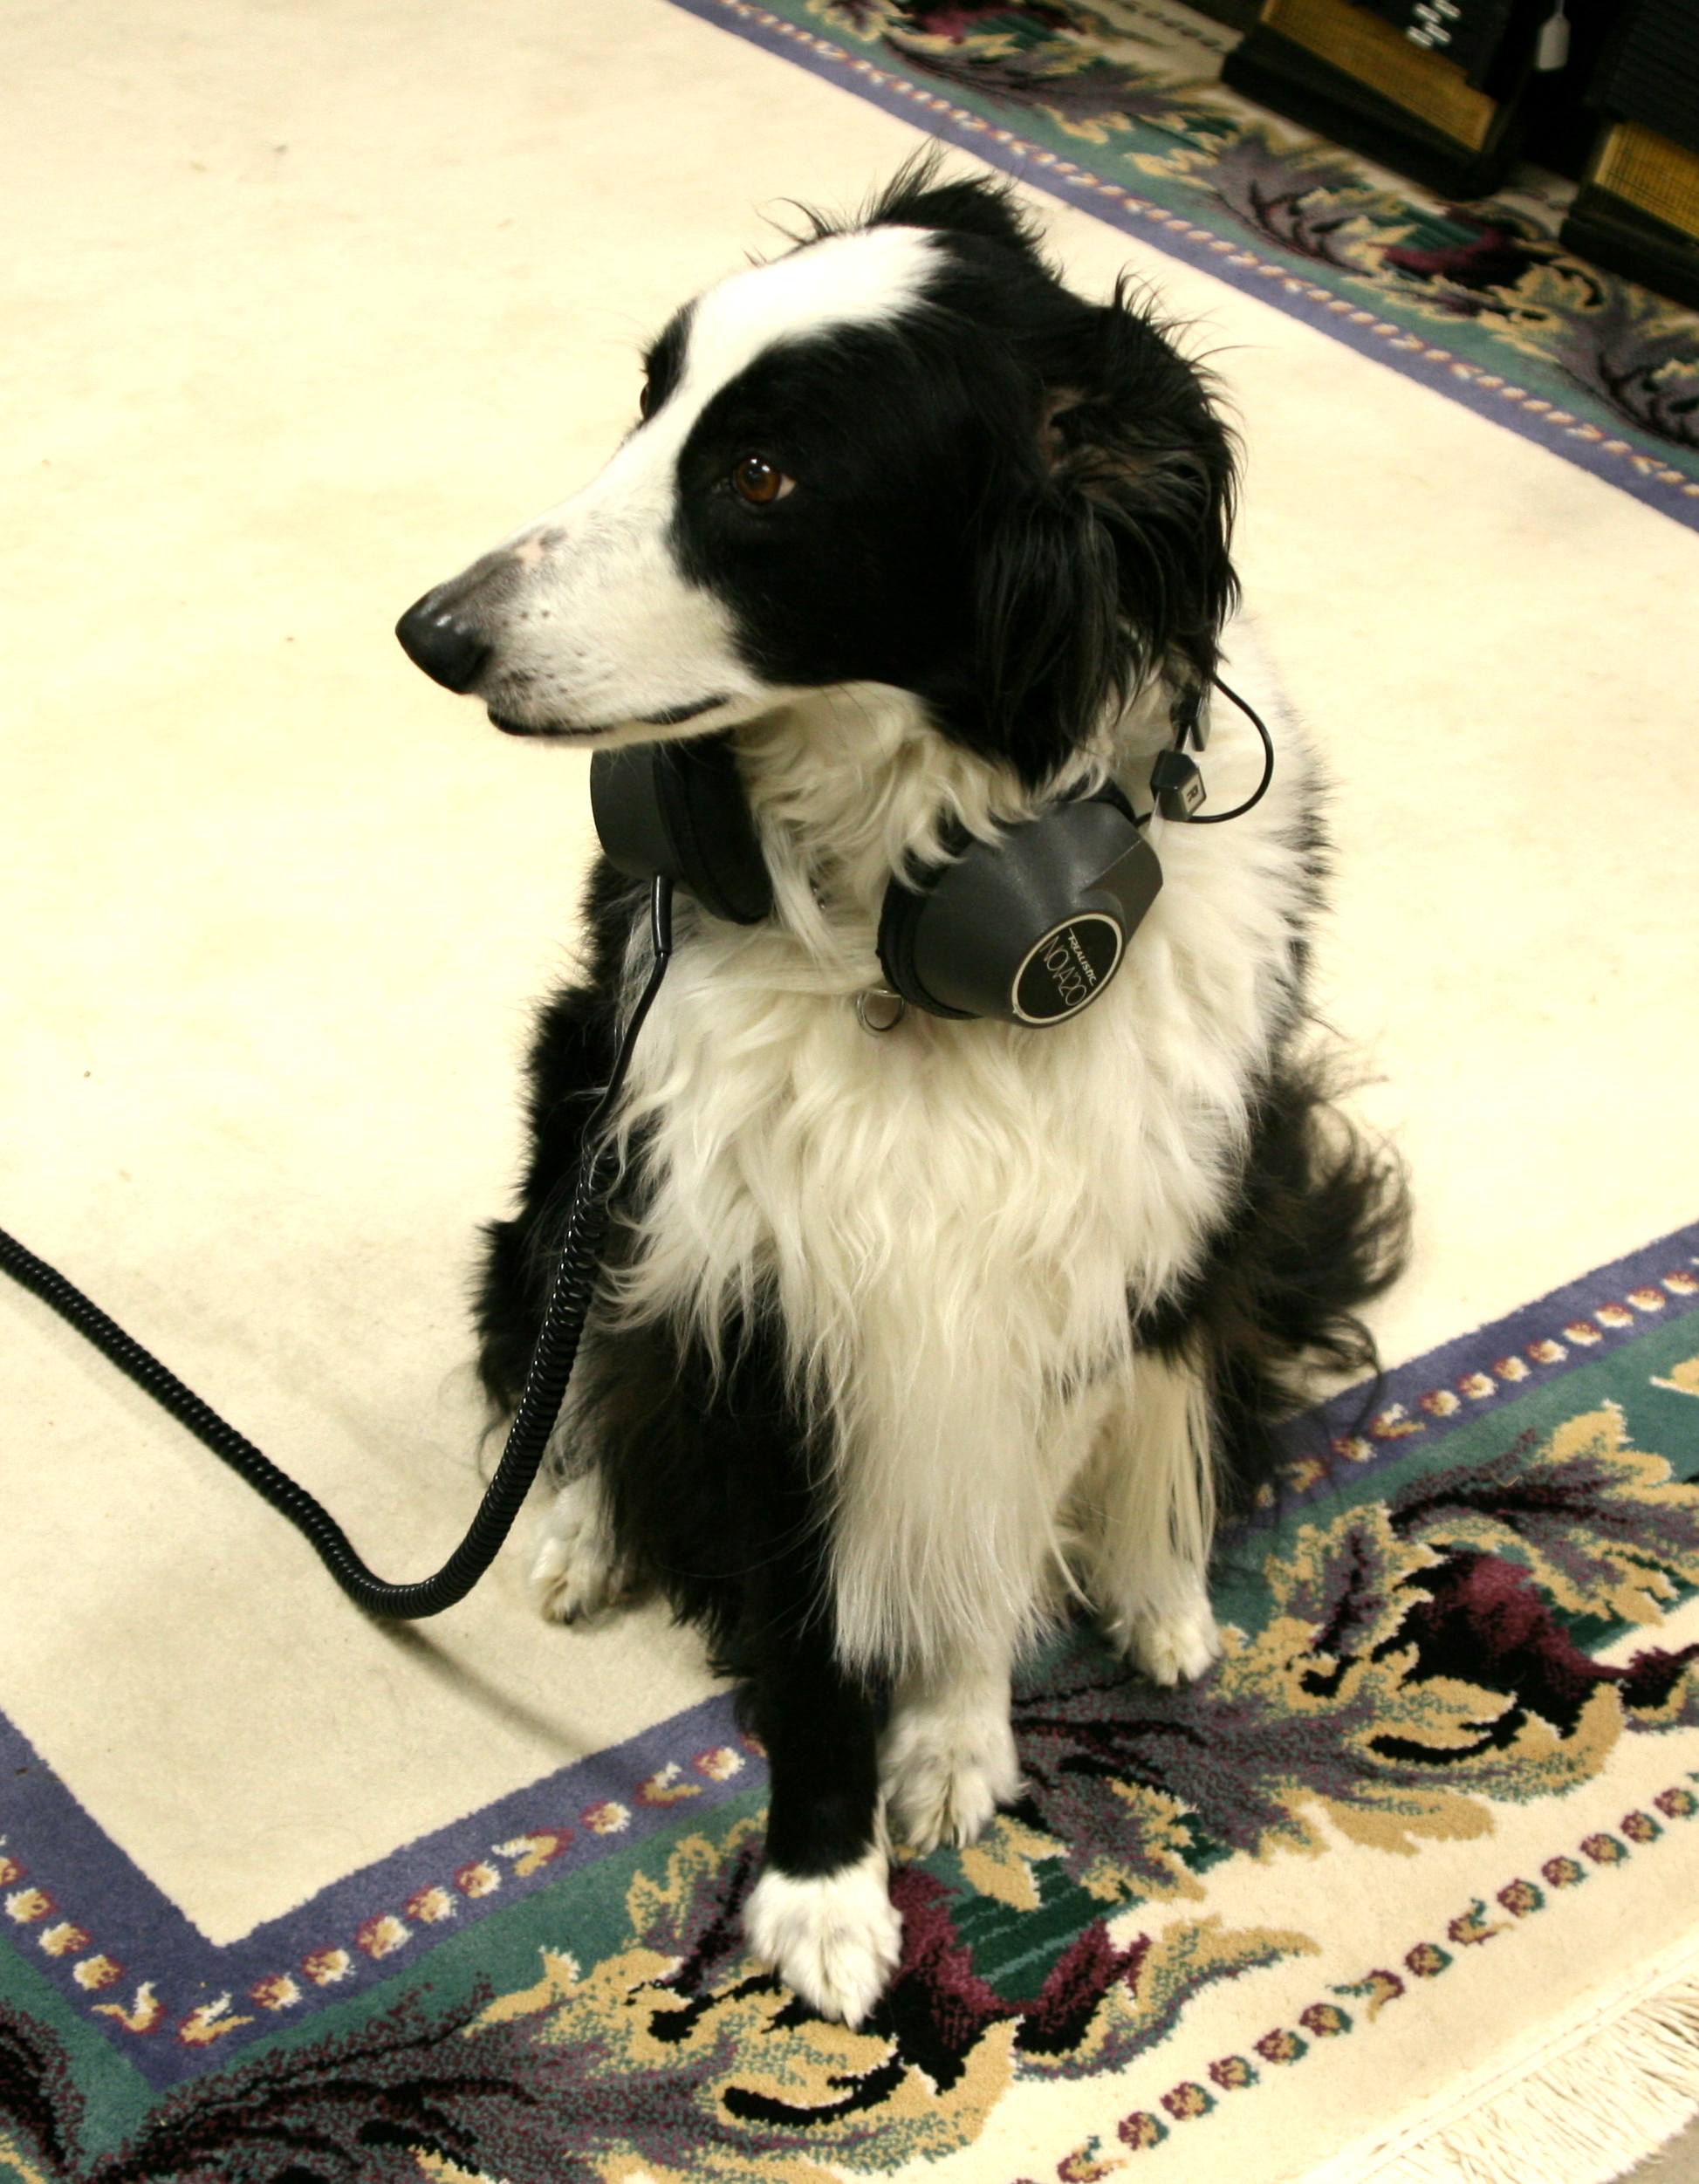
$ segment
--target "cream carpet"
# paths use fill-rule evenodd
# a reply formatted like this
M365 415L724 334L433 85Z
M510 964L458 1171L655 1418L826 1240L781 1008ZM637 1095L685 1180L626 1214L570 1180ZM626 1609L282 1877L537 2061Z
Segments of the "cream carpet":
M761 217L787 197L853 204L916 144L915 130L655 0L305 4L96 1L12 11L0 192L10 208L0 407L10 517L0 531L7 701L0 743L0 1220L69 1273L338 1514L385 1574L414 1576L442 1559L478 1489L465 1294L475 1224L504 1205L517 1147L517 1070L531 1000L567 960L589 829L582 758L509 743L409 668L388 633L413 597L590 473L634 410L637 347L681 299L772 239ZM1132 263L1189 319L1231 386L1250 454L1239 553L1250 599L1338 777L1339 914L1320 949L1326 1012L1376 1077L1359 1105L1404 1148L1418 1192L1418 1256L1377 1320L1388 1359L1402 1360L1670 1230L1699 1209L1694 1129L1699 539L1622 493L1208 277L1042 199L1055 250L1087 289ZM362 1866L709 1695L696 1645L655 1614L570 1641L528 1612L512 1557L442 1624L393 1633L362 1622L272 1513L31 1303L0 1292L0 1707L111 1840L213 1941L232 1941Z

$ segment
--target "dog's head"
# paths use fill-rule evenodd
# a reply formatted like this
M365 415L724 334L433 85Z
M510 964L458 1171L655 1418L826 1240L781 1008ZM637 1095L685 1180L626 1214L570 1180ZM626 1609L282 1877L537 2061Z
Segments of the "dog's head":
M477 694L504 730L604 745L727 729L801 691L853 682L892 685L921 699L941 729L1039 786L1098 720L1155 669L1204 676L1236 588L1228 552L1234 479L1231 445L1198 372L1123 290L1104 305L1082 301L1058 281L1005 189L983 180L941 181L925 161L903 173L856 226L814 228L787 256L735 274L679 312L648 351L640 419L598 478L411 607L397 631L412 659L449 688Z

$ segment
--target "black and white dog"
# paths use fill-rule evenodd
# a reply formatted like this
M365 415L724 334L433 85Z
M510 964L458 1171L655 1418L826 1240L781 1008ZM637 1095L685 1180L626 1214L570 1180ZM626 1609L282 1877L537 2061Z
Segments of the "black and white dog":
M1369 1363L1355 1307L1391 1277L1402 1235L1400 1185L1338 1125L1298 1055L1306 940L1324 866L1314 767L1234 611L1232 447L1199 373L1126 292L1097 305L1062 285L1005 189L908 169L865 216L727 279L679 312L648 351L640 420L596 480L411 609L401 633L414 659L513 734L594 748L728 731L775 898L769 918L742 927L681 901L677 956L640 1040L618 1123L627 1149L606 1270L552 1451L557 1487L533 1569L544 1612L567 1622L657 1584L741 1680L772 1771L766 1864L745 1913L751 1946L815 2009L857 2023L875 2003L900 1955L887 1843L967 1842L1020 1787L1009 1714L1010 1662L1069 1594L1083 1594L1136 1667L1161 1682L1203 1672L1219 1650L1205 1584L1218 1502L1267 1474L1272 1421L1298 1400L1306 1362ZM1081 790L1148 778L1175 700L1227 662L1276 724L1272 789L1236 825L1158 823L1164 887L1100 999L1055 1030L911 1013L885 1037L869 1036L856 1003L881 983L875 932L887 886ZM485 1384L510 1407L537 1330L586 1120L648 958L643 888L599 863L590 881L585 975L544 1009L531 1061L531 1153L517 1215L491 1225L479 1306ZM1256 787L1261 750L1240 715L1217 701L1207 764L1218 805Z

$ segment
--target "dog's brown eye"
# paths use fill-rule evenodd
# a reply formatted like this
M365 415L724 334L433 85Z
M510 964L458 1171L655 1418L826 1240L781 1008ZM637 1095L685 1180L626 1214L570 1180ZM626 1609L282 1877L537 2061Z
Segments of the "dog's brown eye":
M647 421L653 414L655 406L652 383L646 378L640 392L639 401L640 420Z
M771 505L793 490L795 482L764 458L757 455L748 455L739 461L730 475L730 482L734 490L748 503L757 506Z

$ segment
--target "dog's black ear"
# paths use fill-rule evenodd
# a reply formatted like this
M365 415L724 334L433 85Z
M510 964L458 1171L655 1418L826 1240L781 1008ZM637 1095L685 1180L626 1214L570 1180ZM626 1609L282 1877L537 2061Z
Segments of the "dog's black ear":
M1009 186L986 175L962 175L939 181L940 154L928 147L908 160L869 208L863 224L915 226L976 238L1037 256L1038 226L1020 208Z
M1230 550L1236 482L1233 439L1216 408L1209 377L1181 354L1165 330L1120 289L1108 305L1079 305L1046 327L1028 353L1042 394L1031 430L1031 463L1023 488L990 503L976 561L977 660L988 736L1030 781L1042 781L1114 702L1123 702L1158 672L1200 682L1215 669L1220 630L1238 594Z
M1027 786L1041 787L1113 699L1129 695L1132 670L1120 623L1118 568L1112 537L1085 496L1040 476L1002 503L982 539L974 565L976 687L970 695L976 736L1010 763Z
M1052 389L1044 429L1054 479L1085 498L1111 540L1116 561L1121 611L1135 654L1136 675L1177 668L1202 680L1214 670L1221 627L1239 597L1230 551L1237 492L1236 446L1210 373L1182 354L1170 329L1134 301L1124 279L1110 303L1094 311L1079 377Z

